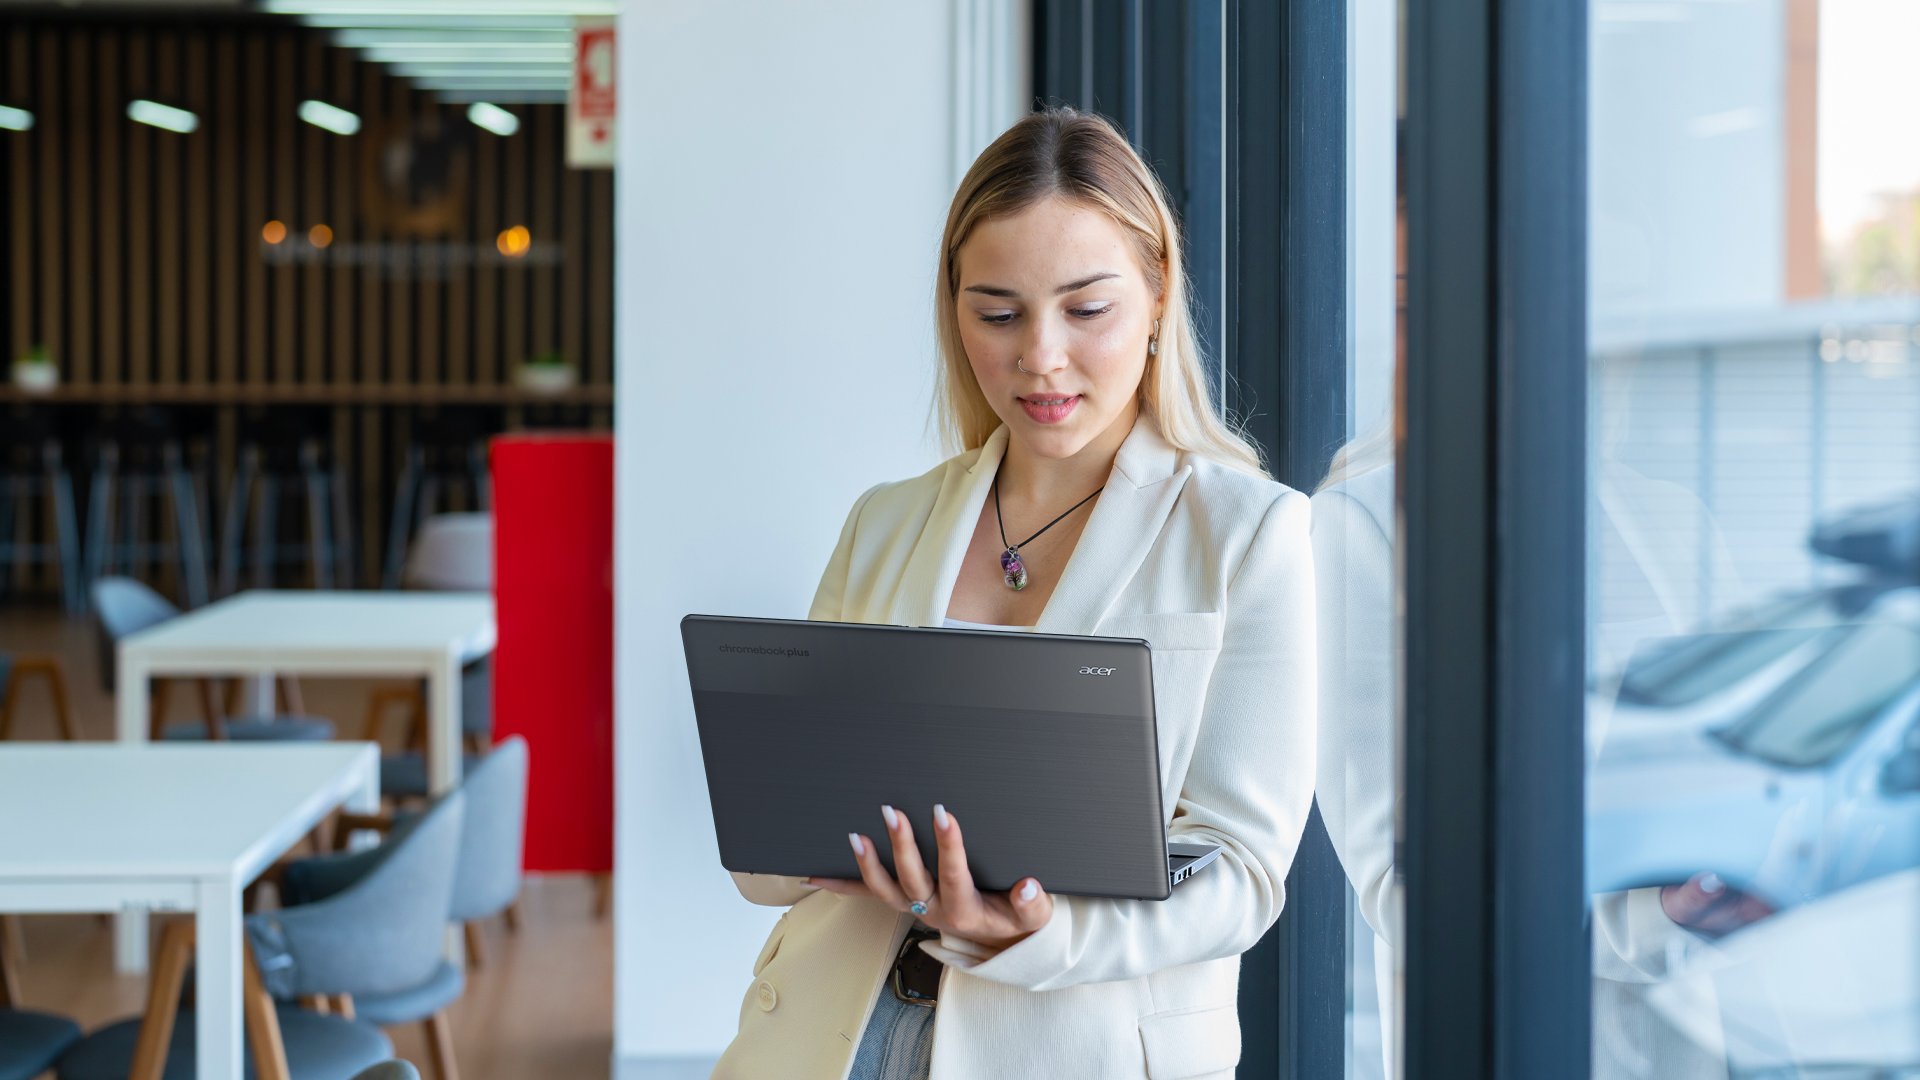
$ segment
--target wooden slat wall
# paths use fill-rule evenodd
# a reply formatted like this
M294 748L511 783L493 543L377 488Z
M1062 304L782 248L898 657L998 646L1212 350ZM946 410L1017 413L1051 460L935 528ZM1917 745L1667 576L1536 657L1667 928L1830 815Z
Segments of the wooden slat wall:
M480 265L406 273L365 266L269 264L262 255L262 226L280 219L297 238L321 222L332 228L336 247L404 240L376 233L359 212L363 137L339 137L297 120L297 102L322 91L361 115L368 135L390 119L437 109L464 127L464 106L446 105L297 27L257 23L199 28L18 20L0 27L0 94L37 115L33 132L0 132L9 235L0 247L10 273L0 338L14 355L39 342L53 348L67 385L292 388L502 386L527 354L561 349L576 361L589 388L611 386L612 189L608 173L568 171L562 158L563 107L513 106L524 126L505 140L473 127L463 225L455 235L429 241L473 245L490 260L501 229L526 224L538 247L559 253L554 265ZM178 104L200 115L199 130L184 136L129 121L125 102L140 95Z
M349 509L357 584L376 584L396 476L419 418L452 406L483 409L494 429L560 421L609 426L612 378L612 174L564 168L562 106L512 106L523 126L505 139L466 124L463 105L445 105L300 27L268 21L147 25L46 18L0 23L0 102L33 110L37 126L29 133L0 132L0 284L1 362L45 343L61 366L63 408L112 409L142 401L205 405L213 411L205 465L210 497L219 502L241 443L275 408L320 408L337 471L353 494ZM386 234L361 211L363 154L384 126L436 110L472 136L465 161L466 204L452 235L422 239ZM334 251L366 245L467 245L476 261L443 268L268 260L261 230L276 219L301 243L316 223L331 227ZM512 390L512 369L529 354L557 349L577 362L584 387L556 407ZM126 104L146 96L197 112L199 130L183 136L127 120ZM297 120L298 101L320 95L361 115L362 135L339 137ZM550 263L500 261L495 240L512 225L526 225ZM52 586L51 568L6 574L12 585ZM0 415L40 407L13 396L0 372ZM471 504L464 485L449 492L450 510ZM38 511L23 507L21 520L44 532Z

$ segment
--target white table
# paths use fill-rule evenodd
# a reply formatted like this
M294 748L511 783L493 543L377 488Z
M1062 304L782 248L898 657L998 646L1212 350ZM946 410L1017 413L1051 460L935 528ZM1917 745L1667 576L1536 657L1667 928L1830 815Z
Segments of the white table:
M367 813L378 808L379 750L372 743L210 744L131 746L104 744L0 746L0 906L0 911L25 913L132 912L192 911L196 920L197 1074L202 1080L231 1080L242 1075L242 889L339 805Z
M118 650L118 739L125 744L145 743L149 729L149 681L155 677L255 676L261 689L254 713L271 715L273 678L283 675L334 676L371 675L423 678L428 688L427 772L430 791L437 794L459 785L461 771L460 676L463 663L493 650L496 634L492 596L483 593L254 590L235 595L121 640ZM116 920L116 963L121 971L142 971L147 951L145 919L122 916Z

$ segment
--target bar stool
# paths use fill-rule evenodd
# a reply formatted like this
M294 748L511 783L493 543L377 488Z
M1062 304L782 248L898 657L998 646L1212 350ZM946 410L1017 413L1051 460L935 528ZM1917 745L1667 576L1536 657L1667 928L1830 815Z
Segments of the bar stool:
M210 599L201 505L175 422L153 409L144 409L122 416L95 442L86 527L86 580L91 583L120 570L136 576L144 562L175 561L184 606L192 608L204 605ZM173 524L173 539L146 537L146 513L152 502L162 503Z
M319 423L296 412L276 409L271 421L257 422L241 448L224 507L219 566L221 593L230 594L238 588L244 562L250 568L251 584L257 588L273 587L286 564L304 565L311 586L321 590L352 582L344 509L344 485L326 450ZM303 518L305 536L291 545L280 542L280 528L290 506ZM248 533L249 512L252 517L251 537Z
M488 430L477 417L458 412L448 412L417 424L397 481L382 576L382 589L401 588L407 554L416 530L426 518L444 509L440 501L444 488L451 484L465 485L473 510L489 511L491 490L486 444Z
M65 449L52 423L42 414L6 417L0 431L0 590L12 581L14 567L58 563L63 604L68 615L83 615L85 603L81 543L71 476L65 460ZM49 525L53 542L17 541L16 511L32 507L37 501L45 505L46 521L28 523L44 536Z

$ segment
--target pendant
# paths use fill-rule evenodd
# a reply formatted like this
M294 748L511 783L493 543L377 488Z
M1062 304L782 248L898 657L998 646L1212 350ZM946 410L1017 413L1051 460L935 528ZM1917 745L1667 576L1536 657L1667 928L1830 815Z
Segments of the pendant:
M1023 590L1027 584L1027 571L1016 549L1008 548L1002 555L1000 560L1006 585L1016 591Z

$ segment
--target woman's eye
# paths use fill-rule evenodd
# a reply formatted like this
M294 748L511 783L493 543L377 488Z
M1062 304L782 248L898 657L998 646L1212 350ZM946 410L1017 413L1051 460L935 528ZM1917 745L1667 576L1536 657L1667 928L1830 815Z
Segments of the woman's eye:
M995 325L999 325L1008 323L1014 318L1013 313L1001 313L999 314L982 314L978 317L982 322Z
M1070 313L1082 319L1091 319L1105 314L1111 309L1111 305L1101 306L1100 307L1071 309Z

